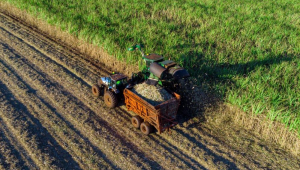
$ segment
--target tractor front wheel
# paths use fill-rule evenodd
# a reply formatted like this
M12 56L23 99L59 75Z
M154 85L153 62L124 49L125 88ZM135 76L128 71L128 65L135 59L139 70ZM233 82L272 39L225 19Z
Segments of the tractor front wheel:
M112 92L110 91L106 91L104 95L104 101L106 105L110 108L113 108L117 106L118 102L116 95Z
M95 84L92 86L92 94L97 97L101 96L100 95L100 89L99 85Z

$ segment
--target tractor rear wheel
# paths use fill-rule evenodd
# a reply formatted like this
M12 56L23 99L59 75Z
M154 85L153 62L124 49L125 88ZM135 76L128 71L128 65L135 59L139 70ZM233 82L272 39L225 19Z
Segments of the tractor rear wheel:
M147 122L142 122L140 126L140 130L141 130L143 134L148 135L151 133L152 129L151 125Z
M99 85L95 84L92 86L92 92L94 96L99 97L100 95L100 89Z
M131 122L135 128L140 128L140 126L143 121L143 119L139 116L133 116L131 120Z
M112 92L110 91L106 91L104 95L104 101L106 105L110 108L113 108L117 106L118 102L116 95Z

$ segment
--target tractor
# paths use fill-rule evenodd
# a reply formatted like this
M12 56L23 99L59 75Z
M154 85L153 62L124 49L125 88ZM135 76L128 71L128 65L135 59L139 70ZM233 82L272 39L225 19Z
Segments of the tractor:
M127 78L128 77L120 73L112 73L114 74L107 76L109 77L101 77L98 81L96 85L95 83L92 87L92 92L95 97L104 96L104 101L106 105L110 108L112 108L116 107L119 101L119 100L123 99L123 90L126 88L130 88L131 86L132 85L128 84Z
M137 74L145 80L146 80L146 83L151 85L155 85L159 84L160 86L167 87L171 89L173 89L174 85L179 79L183 79L190 76L188 72L184 68L179 66L178 64L171 60L164 60L163 56L156 54L147 54L146 56L142 49L142 45L138 44L134 45L127 50L131 51L138 50L142 53L142 58L145 62L144 68L143 68L141 72L135 73Z
M132 88L134 85L145 81L148 85L159 85L163 87L166 87L172 91L176 91L176 83L178 83L178 80L183 79L190 76L188 72L182 67L181 67L172 60L164 60L163 56L156 54L149 54L145 55L140 44L138 44L133 46L128 49L129 51L138 50L142 53L142 58L146 63L142 71L136 73L132 73L131 79L127 80L127 76L120 73L114 73L106 77L101 77L96 84L92 86L92 92L96 97L104 95L104 101L108 107L113 108L117 106L118 102L124 98L123 92L125 88Z

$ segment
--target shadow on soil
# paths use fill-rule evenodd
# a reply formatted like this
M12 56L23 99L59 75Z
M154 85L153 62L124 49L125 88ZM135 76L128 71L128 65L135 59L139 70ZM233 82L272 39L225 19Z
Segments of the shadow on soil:
M154 135L160 139L157 139L151 135L147 136L143 135L138 129L138 132L136 133L140 133L141 137L141 139L146 140L149 138L157 144L158 144L167 151L180 160L190 168L193 169L206 169L206 168L202 166L199 162L187 154L186 154L175 146L169 142L165 139L160 136L155 134L157 132L154 128L153 136ZM131 120L132 115L130 114L125 110L121 108L116 108L115 111L127 121L130 122ZM193 163L190 163L182 159L183 158L185 158L191 161ZM180 167L178 168L182 168L184 167ZM164 143L160 142L163 141Z
M30 130L32 130L34 134L30 134L29 136L30 136L34 135L39 143L39 149L45 152L45 154L46 154L50 153L52 157L58 158L53 163L56 165L63 167L71 167L76 168L76 169L80 167L68 152L62 148L47 130L47 129L43 127L43 126L38 119L33 116L23 104L16 99L8 88L1 81L0 84L0 88L1 90L9 101L8 101L16 110L20 110L22 112L19 114L24 113L29 118L28 122L32 122L34 124L28 123ZM36 92L32 89L31 88L30 93L34 93ZM25 119L24 117L21 119ZM44 146L47 145L49 146Z
M131 149L133 152L140 156L144 158L146 157L144 153L142 151L138 150L136 145L127 141L117 132L105 121L98 116L81 102L78 98L70 93L66 90L62 90L62 92L65 96L69 96L72 101L78 106L84 107L85 109L89 111L89 114L88 112L90 118L84 122L88 124L94 128L95 130L100 132L99 128L95 127L94 123L97 123L92 121L96 120L98 124L99 123L104 127L108 129L109 132L116 132L114 133L113 133L115 137L119 139L122 143L124 145ZM58 113L55 108L54 108L48 103L41 98L39 96L39 99L61 119L68 124L69 127L73 130L81 137L87 141L89 141L86 137L77 130L71 123L66 120L61 116L59 115L62 113ZM117 166L113 164L101 150L100 150L90 142L89 142L92 147L109 165L115 169L117 169ZM85 86L90 86L86 82L79 77L75 75L67 69L62 66L61 67L68 73L72 75L82 82ZM151 160L147 160L147 161L151 167L152 168L157 169L155 168L161 169L162 167L157 163ZM20 81L26 85L29 90L33 93L35 93L35 90L33 89L25 82L12 70L11 70L19 80L17 81ZM47 86L60 87L60 85L56 82L50 82L52 83ZM7 45L1 43L3 46L12 52L14 52L14 50ZM35 70L43 77L47 77L47 75L42 72L38 70ZM140 162L136 162L138 166L143 166ZM72 161L69 162L73 162L77 164L71 157L68 152L68 154L72 160ZM127 155L126 151L125 151L121 154ZM17 53L13 53L17 56L21 58ZM9 68L4 62L3 64L8 68ZM58 147L60 147L58 143L54 142L56 143ZM32 69L36 69L33 66ZM46 129L44 131L48 133ZM67 153L64 149L63 151ZM80 167L78 166L73 166L76 167ZM35 120L38 121L38 119Z
M1 135L0 139L7 144L10 149L11 147L11 152L9 154L15 155L15 158L18 159L17 167L22 167L23 170L29 170L31 169L27 166L25 161L23 160L21 155L18 150L14 147L12 142L8 139L4 132L3 127L2 129L3 123L3 121L0 117L0 137ZM5 161L7 157L7 155L2 155L0 152L0 165L4 166L5 167L9 167L9 163ZM36 165L34 165L33 160L30 158L28 158L28 162L32 163L33 164L31 165L36 167ZM0 87L1 89L1 84L2 82L0 80Z
M180 82L176 92L181 95L181 104L179 108L177 119L180 126L182 126L188 130L195 127L201 128L201 124L206 121L204 113L209 108L213 110L219 107L222 103L226 94L226 91L222 92L216 88L216 85L238 88L237 84L233 79L233 77L238 76L247 77L252 72L259 68L264 67L265 69L269 69L271 65L279 64L283 62L289 62L293 60L295 56L290 56L285 53L281 55L270 55L267 58L254 60L244 63L215 63L206 59L205 58L203 53L189 52L182 56L183 65L189 65L186 63L194 58L198 59L190 67L189 71L191 75L198 75L198 78L192 77L188 78ZM204 150L206 154L211 155L215 164L222 162L226 165L228 169L238 169L235 163L217 154L190 134L176 128L176 132L187 138L190 141L196 144L200 148ZM200 139L202 137L197 134ZM187 48L190 46L184 46Z
M215 165L217 165L221 162L227 165L227 169L238 169L238 168L235 163L223 157L218 155L213 151L207 147L207 146L200 142L195 138L179 129L176 129L177 132L183 136L184 136L190 141L191 141L196 144L198 148L200 148L205 151L204 152L203 159L207 159L205 155L208 155L213 157L213 161Z
M192 169L206 169L206 168L202 166L199 162L187 154L186 154L181 150L179 149L175 146L160 136L158 136L159 139L167 143L170 146L162 145L162 147L166 150L179 159L182 159L176 155L180 155L185 158L191 161L192 163L192 164L186 161L182 160L182 161ZM152 140L158 143L160 143L160 141L155 139L154 137L150 136L149 136ZM176 154L175 152L178 152L178 154Z

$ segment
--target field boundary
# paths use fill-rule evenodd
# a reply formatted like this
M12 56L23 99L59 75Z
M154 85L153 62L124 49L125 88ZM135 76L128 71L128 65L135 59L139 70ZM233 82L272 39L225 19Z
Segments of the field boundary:
M281 145L279 146L296 156L300 155L300 139L299 135L296 131L292 131L288 129L285 125L279 122L270 120L264 115L251 115L244 112L239 109L239 108L228 103L220 103L216 108L212 108L211 112L209 108L208 114L213 113L207 117L208 126L212 126L212 128L218 126L218 129L222 130L223 129L227 129L242 128L254 134L258 137L264 140L269 142L266 143Z
M4 14L11 19L16 21L38 33L48 39L49 39L65 49L66 50L71 52L79 56L83 59L95 66L99 68L98 64L99 65L103 65L110 70L116 72L121 72L131 77L131 73L138 70L138 66L129 65L125 62L117 60L114 56L108 54L102 49L97 46L90 44L71 35L67 32L62 30L55 26L53 26L44 21L43 21L32 16L26 12L15 7L8 3L4 2L0 2L0 12Z

